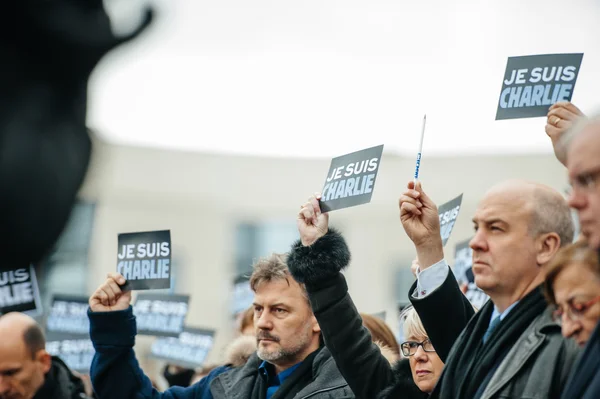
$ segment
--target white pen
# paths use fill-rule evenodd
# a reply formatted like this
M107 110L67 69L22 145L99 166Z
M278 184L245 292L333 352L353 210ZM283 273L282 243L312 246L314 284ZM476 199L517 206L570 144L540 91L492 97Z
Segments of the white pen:
M415 190L418 180L419 172L421 157L423 146L424 135L426 122L426 114L425 114L423 119L422 130L421 134L419 150L417 156L415 171L414 178L414 184Z

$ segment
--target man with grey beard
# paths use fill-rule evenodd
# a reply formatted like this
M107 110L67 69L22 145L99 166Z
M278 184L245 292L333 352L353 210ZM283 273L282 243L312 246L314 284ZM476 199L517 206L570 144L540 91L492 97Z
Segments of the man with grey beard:
M173 387L162 393L154 389L149 379L140 368L133 350L136 328L135 317L130 306L131 291L121 291L125 280L119 273L109 273L107 280L94 292L89 301L90 334L96 351L91 370L93 386L99 399L106 398L114 399L140 397L158 399L211 399L240 398L263 399L330 399L355 397L338 370L327 348L323 345L320 328L312 312L305 287L297 283L291 276L287 266L285 255L274 254L268 258L260 260L255 264L249 284L254 292L254 323L257 340L257 352L252 355L244 366L235 368L228 365L217 368L197 383L187 388Z

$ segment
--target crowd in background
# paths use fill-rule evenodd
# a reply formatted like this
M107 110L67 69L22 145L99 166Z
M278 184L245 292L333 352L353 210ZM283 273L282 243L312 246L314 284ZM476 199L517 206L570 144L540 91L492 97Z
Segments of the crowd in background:
M600 331L600 269L598 255L600 247L600 117L586 117L571 103L558 103L549 109L546 130L554 145L556 156L566 167L571 189L567 200L557 191L535 182L512 180L492 184L472 217L474 236L469 244L473 252L473 272L477 286L491 298L480 310L468 302L444 257L437 207L419 182L410 181L399 200L400 222L416 249L415 281L407 295L412 304L401 313L404 342L398 342L389 326L379 317L359 312L353 302L342 271L350 265L351 254L342 233L329 225L330 214L321 212L317 193L304 202L296 219L300 238L286 254L273 254L257 261L248 283L254 294L253 305L240 315L238 337L227 347L223 363L192 369L167 364L162 372L171 387L163 392L141 370L133 350L137 327L130 303L132 293L121 289L126 280L117 273L111 273L89 299L90 334L96 353L91 370L91 381L73 372L58 358L47 354L42 329L32 318L15 312L0 317L0 398L73 398L87 395L102 398L309 398L501 398L505 397L592 398L600 397ZM570 209L578 211L582 235L575 238Z

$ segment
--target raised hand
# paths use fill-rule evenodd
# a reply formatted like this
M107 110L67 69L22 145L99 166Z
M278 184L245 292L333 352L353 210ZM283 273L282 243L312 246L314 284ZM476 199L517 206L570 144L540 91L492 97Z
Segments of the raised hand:
M319 205L319 201L321 197L321 193L317 193L310 197L306 203L302 205L297 219L297 225L300 235L302 244L305 246L310 246L320 238L326 234L328 230L328 223L329 215L326 213L322 213Z
M120 274L115 272L107 273L107 279L92 295L89 300L89 306L93 312L103 312L124 310L129 307L131 300L131 291L122 291L120 286L125 284L125 278Z
M412 180L407 184L407 190L402 194L399 200L400 214L400 218L405 231L414 244L417 251L417 256L422 270L441 260L443 256L442 242L440 234L440 226L437 206L425 193L422 189L420 181L417 185L416 189Z
M547 116L547 123L545 127L546 133L551 139L556 157L561 163L566 164L566 149L560 145L560 141L565 132L572 127L575 121L585 115L576 106L569 102L557 102L550 107Z

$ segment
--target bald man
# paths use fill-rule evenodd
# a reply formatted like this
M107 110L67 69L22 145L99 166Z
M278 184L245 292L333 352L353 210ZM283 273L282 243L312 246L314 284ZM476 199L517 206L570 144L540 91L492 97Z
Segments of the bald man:
M86 398L83 382L72 374L66 365L59 358L51 357L45 349L45 337L38 324L30 317L20 313L9 313L0 317L0 399L76 399Z
M461 292L456 280L444 260L437 207L419 186L415 189L412 181L400 200L400 216L404 229L415 245L420 265L417 282L411 289L410 299L421 318L434 346L446 364L444 371L432 394L431 398L475 398L524 397L559 398L578 351L574 343L563 339L560 327L552 319L540 287L544 279L543 266L552 260L559 248L572 242L573 228L569 207L564 199L557 191L539 184L518 180L511 180L492 187L481 200L473 218L474 236L470 243L473 253L473 271L476 285L491 298L475 316L471 306Z

